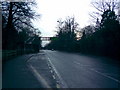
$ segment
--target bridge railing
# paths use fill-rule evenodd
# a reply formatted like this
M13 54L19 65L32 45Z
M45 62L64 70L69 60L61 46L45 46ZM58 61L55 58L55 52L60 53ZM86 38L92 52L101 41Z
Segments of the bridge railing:
M44 41L49 41L59 39L56 37L41 37L41 40Z

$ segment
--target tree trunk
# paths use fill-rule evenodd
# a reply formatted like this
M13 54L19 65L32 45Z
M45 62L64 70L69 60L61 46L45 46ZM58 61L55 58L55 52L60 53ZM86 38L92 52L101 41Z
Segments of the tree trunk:
M10 4L9 13L7 25L7 29L11 29L13 16L12 13L13 3L11 1Z

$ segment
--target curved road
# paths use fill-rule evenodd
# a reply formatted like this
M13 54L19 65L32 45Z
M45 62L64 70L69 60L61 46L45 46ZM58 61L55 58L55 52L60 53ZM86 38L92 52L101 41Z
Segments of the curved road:
M53 65L59 74L62 78L62 80L66 83L67 87L72 88L120 88L120 66L119 68L120 63L114 61L110 59L102 57L88 56L77 54L68 53L56 51L44 50L44 52L49 60L50 60Z

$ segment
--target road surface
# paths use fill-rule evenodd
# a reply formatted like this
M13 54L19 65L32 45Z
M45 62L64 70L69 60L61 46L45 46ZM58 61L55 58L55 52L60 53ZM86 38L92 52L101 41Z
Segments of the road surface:
M2 81L2 86L3 90L5 88L55 88L56 86L56 81L52 78L52 74L48 71L50 71L47 63L47 59L45 57L42 53L38 53L34 54L28 54L16 57L16 58L9 60L8 61L4 63L3 67L3 71L2 76L3 74Z
M120 63L114 60L102 57L88 56L77 54L68 53L57 51L44 50L44 52L49 61L50 61L57 72L62 79L66 87L71 88L120 88L120 66L119 68Z

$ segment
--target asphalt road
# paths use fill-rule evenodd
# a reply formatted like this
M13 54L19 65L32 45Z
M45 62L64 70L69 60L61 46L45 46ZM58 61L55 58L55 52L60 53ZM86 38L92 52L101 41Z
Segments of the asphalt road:
M56 51L44 50L44 52L46 55L46 56L56 70L59 75L62 79L64 83L65 85L66 83L66 87L71 88L120 88L120 63L117 62L117 61L103 57L89 56L78 54L68 53Z
M43 53L38 53L34 54L28 54L16 57L16 58L9 60L8 61L4 63L3 68L2 77L3 75L2 80L2 87L3 89L8 88L56 88L56 82L53 78L49 68L48 65L47 60L44 55Z
M29 69L26 64L26 60L27 60L33 55L31 54L29 55L25 55L17 57L13 59L9 60L4 64L3 63L2 82L2 86L3 90L5 88L39 88L43 87L41 85L36 78L36 76L35 78Z

